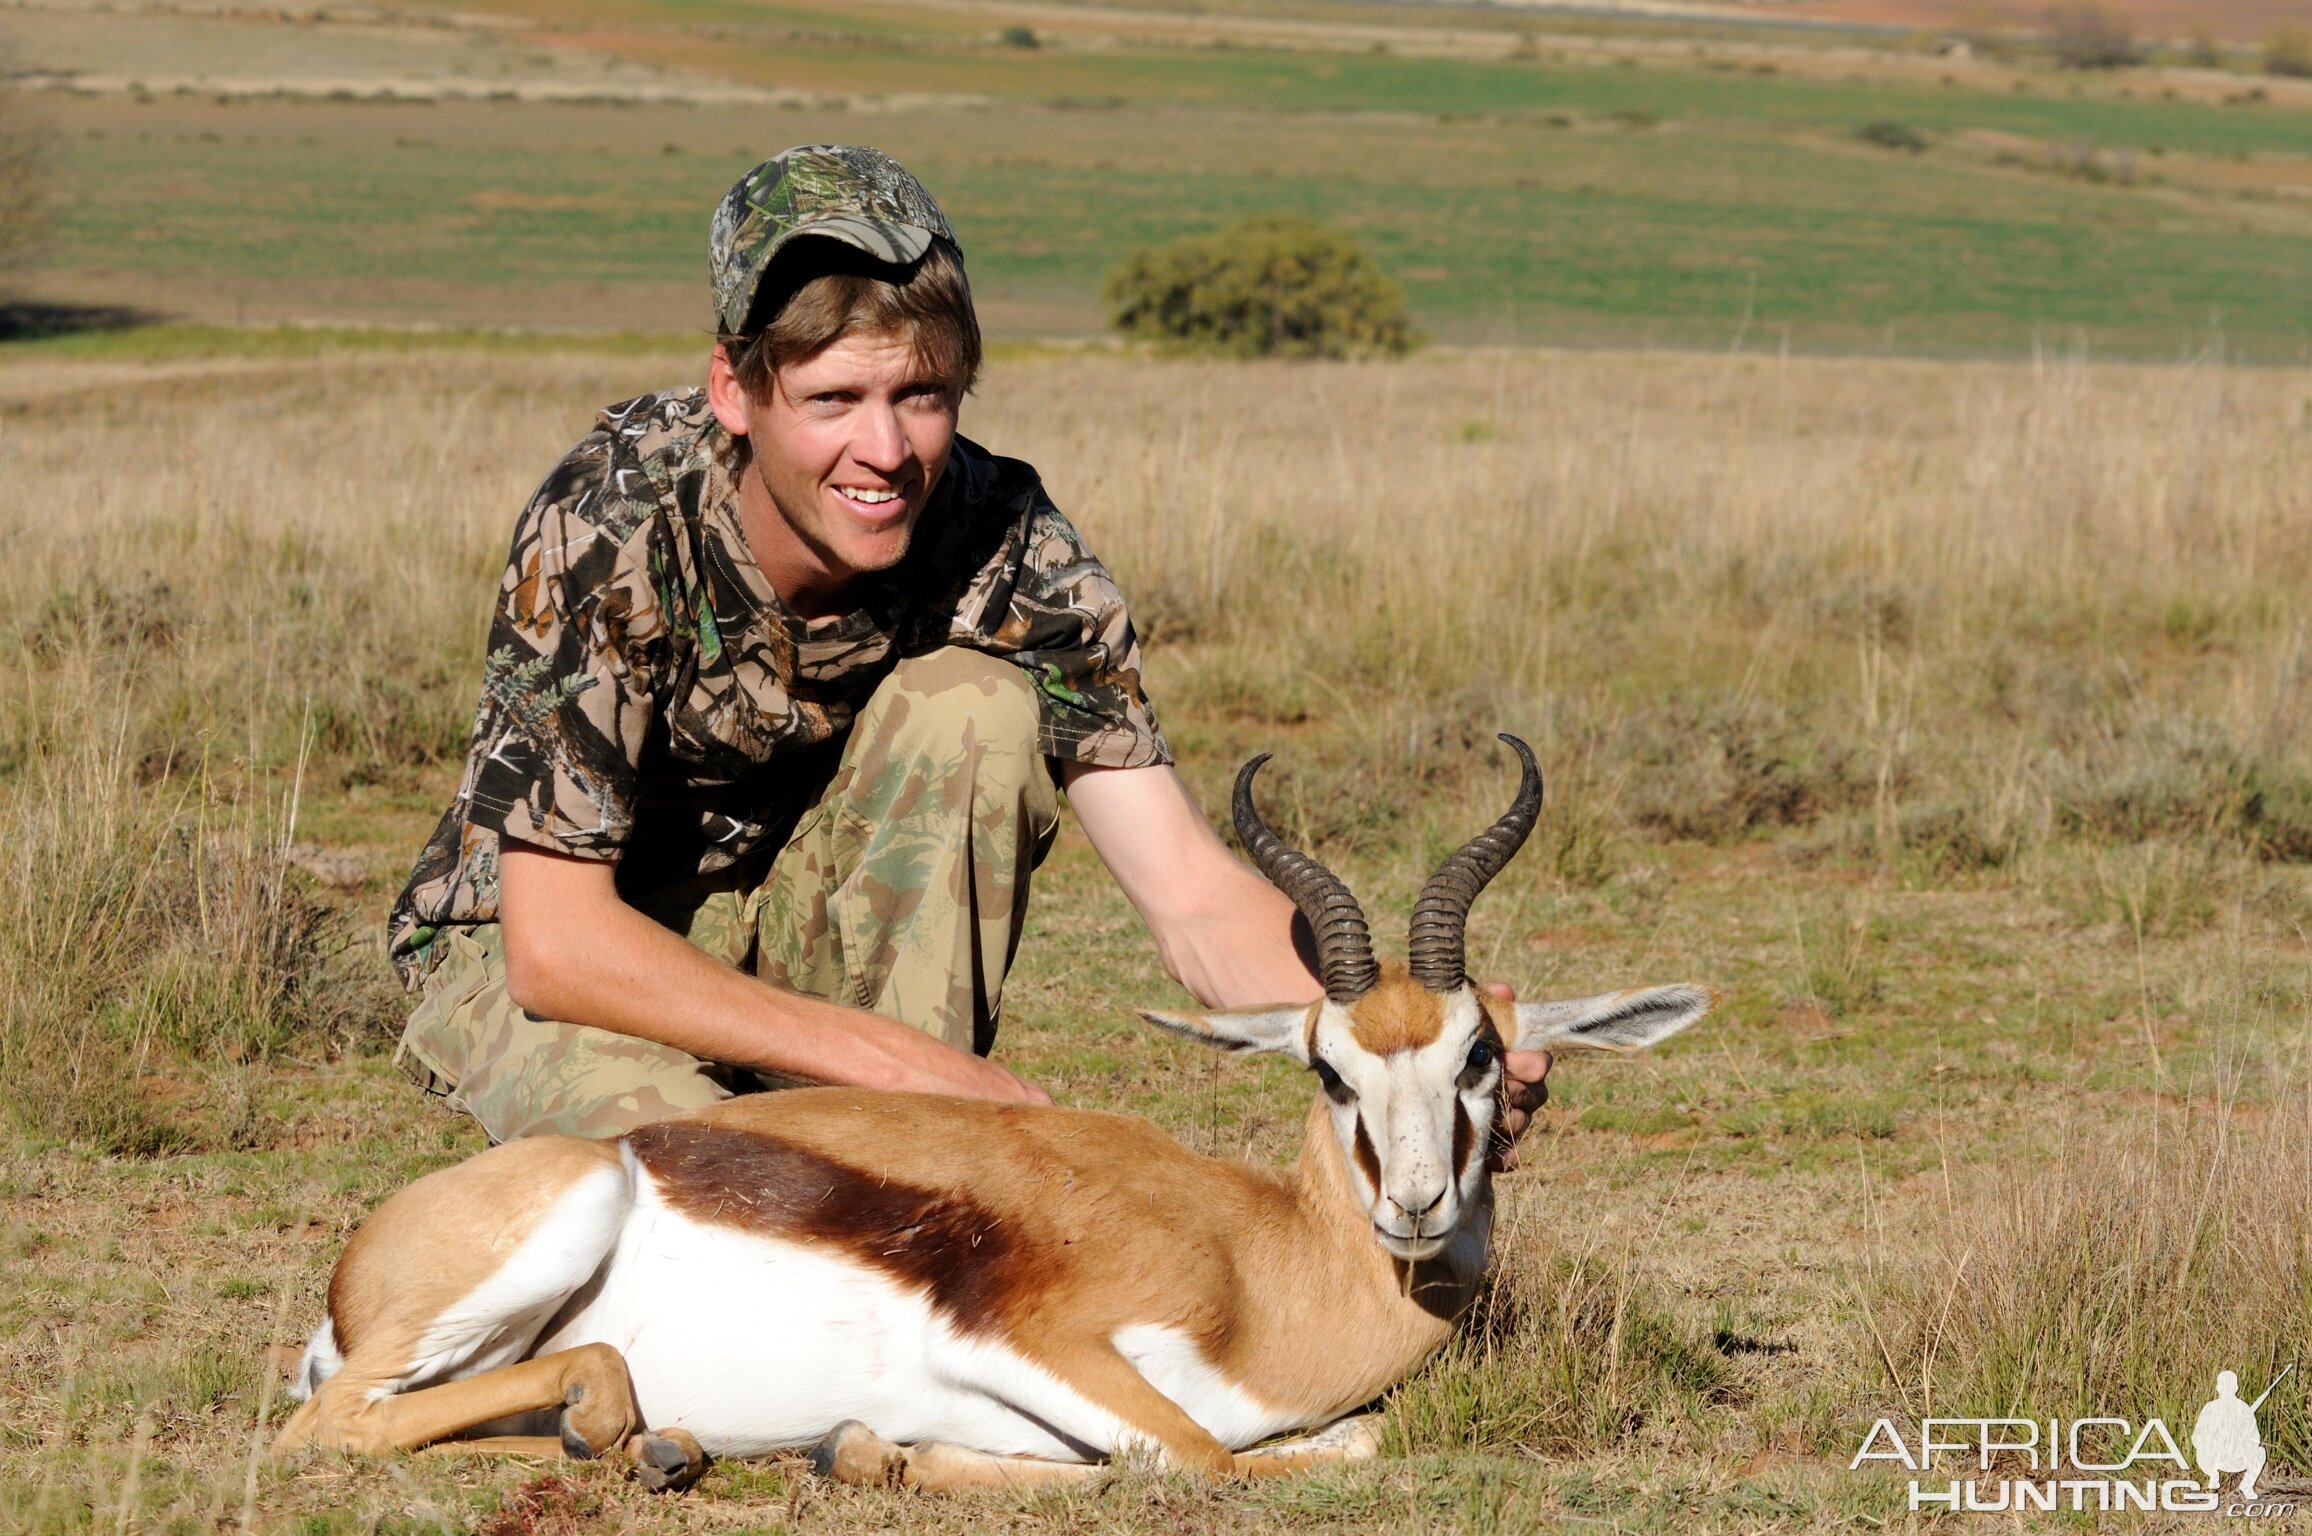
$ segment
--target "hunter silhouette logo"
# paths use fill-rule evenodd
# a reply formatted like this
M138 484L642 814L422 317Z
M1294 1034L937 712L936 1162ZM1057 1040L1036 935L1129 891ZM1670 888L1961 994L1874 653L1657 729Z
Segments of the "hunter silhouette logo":
M2256 1481L2266 1463L2256 1415L2266 1399L2295 1367L2291 1362L2252 1404L2239 1400L2237 1374L2226 1369L2217 1376L2217 1396L2199 1411L2191 1436L2193 1455L2211 1490L2217 1489L2226 1474L2241 1473L2238 1490L2244 1499L2256 1497Z
M2290 1363L2252 1401L2241 1399L2237 1373L2224 1369L2216 1376L2216 1396L2202 1407L2191 1425L2189 1458L2164 1421L2156 1417L2137 1422L2119 1416L2086 1416L2075 1419L1929 1417L1918 1421L1914 1435L1887 1417L1874 1421L1849 1465L1851 1471L1871 1462L1894 1463L1910 1472L1909 1509L1972 1513L2156 1511L2261 1518L2292 1515L2299 1509L2285 1491L2277 1502L2257 1489L2269 1466L2257 1414L2295 1367ZM2232 1497L2221 1492L2225 1480L2239 1477Z

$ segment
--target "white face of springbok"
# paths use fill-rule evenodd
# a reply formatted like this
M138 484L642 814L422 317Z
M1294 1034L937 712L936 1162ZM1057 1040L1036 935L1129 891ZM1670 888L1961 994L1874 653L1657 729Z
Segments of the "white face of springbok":
M1224 1048L1273 1051L1308 1065L1319 1080L1352 1185L1370 1217L1376 1241L1395 1258L1414 1261L1433 1257L1450 1241L1481 1194L1501 1100L1503 1050L1644 1049L1701 1019L1716 1000L1707 989L1679 983L1579 999L1514 1005L1482 996L1467 983L1445 993L1430 992L1392 963L1365 994L1347 1006L1327 998L1310 1005L1215 1012L1148 1012L1149 1021Z
M1473 898L1512 858L1539 814L1542 782L1530 751L1521 740L1504 735L1522 762L1523 778L1516 802L1492 827L1458 851L1430 879L1414 909L1407 965L1377 963L1360 907L1342 882L1313 859L1285 846L1258 816L1251 783L1266 755L1251 760L1238 775L1233 810L1240 838L1262 872L1294 901L1310 924L1326 996L1314 1004L1203 1013L1147 1013L1149 1021L1226 1048L1275 1051L1311 1067L1320 1081L1349 1174L1383 1249L1401 1260L1427 1259L1445 1248L1482 1192L1500 1101L1504 1049L1535 1051L1572 1046L1624 1051L1647 1048L1701 1018L1716 1001L1708 989L1687 985L1655 987L1565 1001L1513 1005L1478 993L1464 973L1463 930Z

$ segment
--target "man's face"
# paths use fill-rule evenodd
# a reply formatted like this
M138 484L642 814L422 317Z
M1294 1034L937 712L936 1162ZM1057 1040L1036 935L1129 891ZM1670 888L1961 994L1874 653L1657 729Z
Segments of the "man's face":
M956 430L958 401L951 387L926 373L902 336L852 335L778 374L765 397L757 400L742 389L718 346L710 370L710 401L725 430L748 438L752 456L741 477L741 508L750 551L782 597L807 618L843 611L839 600L858 578L893 567L905 555L919 518L947 462Z

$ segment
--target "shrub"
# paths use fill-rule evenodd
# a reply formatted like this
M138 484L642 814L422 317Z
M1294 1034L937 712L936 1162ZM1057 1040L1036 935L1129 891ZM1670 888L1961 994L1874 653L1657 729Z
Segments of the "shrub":
M2312 78L2312 26L2292 22L2277 29L2266 42L2264 49L2264 64L2267 72L2276 76Z
M1922 152L1928 147L1925 137L1909 124L1894 119L1877 119L1862 124L1855 130L1856 136L1862 140L1882 147L1915 153Z
M2072 69L2119 69L2139 62L2135 41L2124 22L2099 0L2076 0L2052 7L2047 16L2050 47L2059 66Z
M1005 46L1023 49L1035 49L1041 46L1039 35L1030 27L1021 24L1003 27L998 34L998 42Z
M1134 253L1110 277L1105 294L1112 324L1127 335L1241 356L1336 357L1403 354L1416 343L1397 284L1368 261L1350 238L1302 218L1271 217L1246 220L1214 234L1187 237Z

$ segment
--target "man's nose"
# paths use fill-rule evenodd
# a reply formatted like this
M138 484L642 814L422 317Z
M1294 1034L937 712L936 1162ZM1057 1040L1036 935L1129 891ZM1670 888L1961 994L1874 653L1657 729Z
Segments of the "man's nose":
M896 410L889 406L870 406L862 415L859 432L852 445L853 456L865 467L887 474L894 473L906 464L908 453L907 441Z

